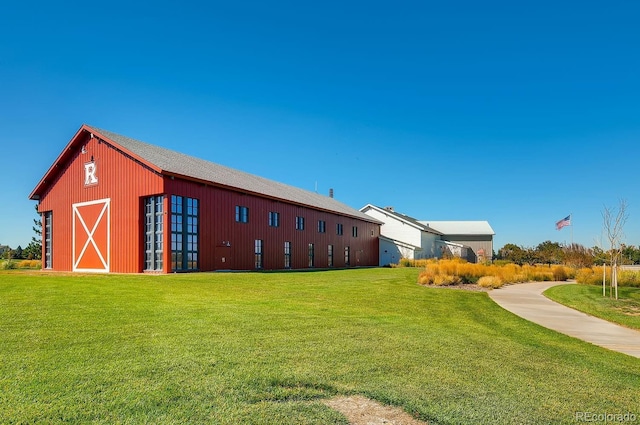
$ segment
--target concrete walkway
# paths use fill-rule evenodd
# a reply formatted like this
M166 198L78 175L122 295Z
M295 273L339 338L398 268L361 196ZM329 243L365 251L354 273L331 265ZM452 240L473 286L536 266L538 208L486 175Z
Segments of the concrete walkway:
M499 305L505 309L523 318L548 328L602 347L640 358L640 332L611 323L564 306L548 299L541 293L550 287L568 283L566 282L534 282L507 286L487 292L489 296Z

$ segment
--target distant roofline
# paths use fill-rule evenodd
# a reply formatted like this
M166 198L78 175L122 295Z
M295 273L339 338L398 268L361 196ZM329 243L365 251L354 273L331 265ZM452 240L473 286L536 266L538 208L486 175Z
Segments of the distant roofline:
M397 212L395 210L391 210L368 203L359 210L363 212L369 208L376 210L381 213L391 216L419 230L438 235L444 235L441 232L425 224L420 222L414 218Z

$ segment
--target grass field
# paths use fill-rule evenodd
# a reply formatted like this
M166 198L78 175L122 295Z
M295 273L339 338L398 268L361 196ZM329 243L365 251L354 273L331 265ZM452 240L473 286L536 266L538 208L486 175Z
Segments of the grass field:
M360 394L397 407L433 424L501 424L576 423L576 412L639 413L640 361L561 335L520 319L496 306L485 293L425 287L416 284L418 270L402 268L290 273L183 274L154 276L122 275L69 276L30 272L0 272L0 423L197 424L309 424L346 423L345 418L318 401L339 394Z
M555 301L591 315L597 317L634 329L640 330L640 288L630 287L618 287L619 298L618 301L609 297L609 288L606 289L606 296L603 298L601 285L563 285L550 288L543 295Z

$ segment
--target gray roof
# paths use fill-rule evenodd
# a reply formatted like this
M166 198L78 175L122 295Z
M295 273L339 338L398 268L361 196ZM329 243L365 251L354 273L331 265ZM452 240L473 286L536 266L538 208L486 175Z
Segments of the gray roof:
M495 235L495 232L487 221L419 221L422 223L431 226L446 235Z
M397 212L392 209L379 207L371 204L368 204L360 209L361 211L366 210L370 207L390 216L393 216L401 220L403 220L413 225L422 231L424 231L442 236L441 232L429 226L428 224L421 222L414 218L404 214Z
M211 162L147 143L94 127L86 126L96 133L117 144L126 150L158 168L165 174L170 174L192 178L231 188L285 201L358 218L365 221L379 223L375 219L331 197L323 195L271 180Z

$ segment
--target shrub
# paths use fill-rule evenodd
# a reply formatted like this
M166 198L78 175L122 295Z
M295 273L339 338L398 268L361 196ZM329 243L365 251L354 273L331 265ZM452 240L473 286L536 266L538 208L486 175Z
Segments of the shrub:
M479 277L478 282L477 282L479 286L486 288L498 288L503 287L504 283L500 277L496 276L484 276L480 278Z
M434 260L426 259L412 259L402 258L397 265L399 267L426 267L429 262Z
M622 271L618 273L618 286L640 287L640 273L632 271Z
M433 284L437 286L448 286L460 284L461 282L460 278L458 276L450 275L436 275L434 278Z
M4 261L1 265L1 269L6 270L14 269L16 268L16 264L15 262L11 260L6 260L8 261Z
M556 266L552 268L552 270L553 280L558 281L566 281L569 277L565 269L565 267L560 266Z
M39 260L23 260L19 262L18 262L16 266L16 267L21 269L30 268L30 269L41 268L41 261Z
M435 275L432 271L426 270L422 272L421 272L418 278L418 283L424 285L430 285L434 283Z
M602 283L602 267L597 267L595 268L582 268L578 270L575 277L577 283L582 284L592 285Z

